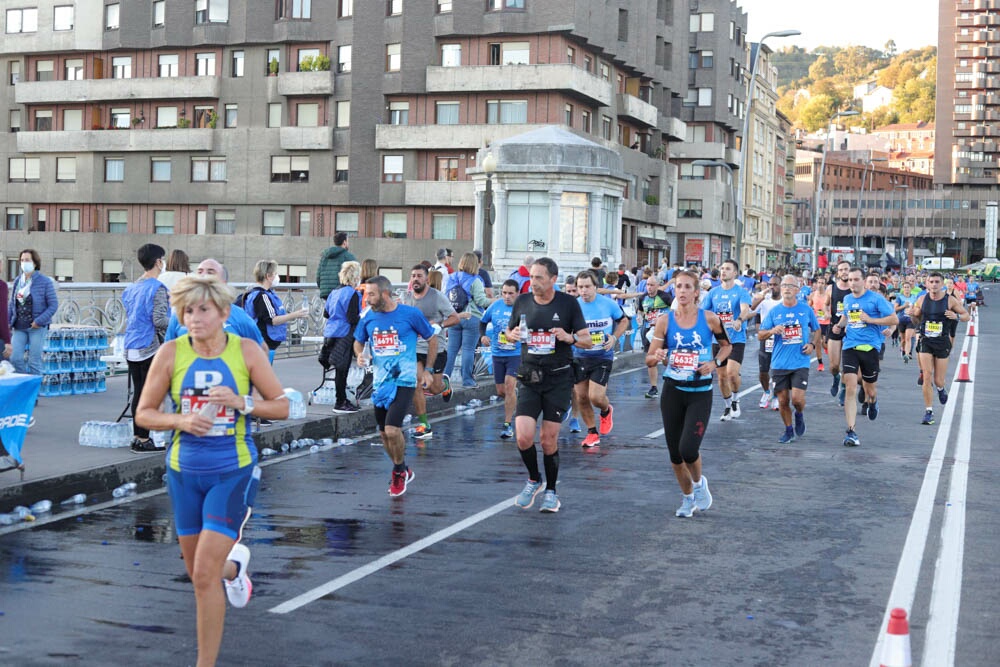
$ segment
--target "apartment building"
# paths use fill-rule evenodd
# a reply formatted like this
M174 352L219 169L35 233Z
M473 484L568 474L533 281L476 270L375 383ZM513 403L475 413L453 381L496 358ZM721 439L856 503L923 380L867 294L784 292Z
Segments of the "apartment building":
M1 253L7 279L21 247L37 247L50 274L69 282L135 279L134 250L147 241L224 261L235 280L246 279L257 258L276 258L287 282L310 282L322 250L338 230L353 235L352 250L360 257L377 257L385 274L397 279L441 245L464 251L491 233L498 272L527 253L560 255L571 269L595 254L632 264L677 259L686 235L702 238L718 260L732 239L731 211L716 209L727 193L721 183L702 194L708 215L678 219L681 190L671 147L689 138L738 167L734 137L744 102L740 87L746 17L731 0L642 0L559 3L536 0L393 0L312 2L308 0L157 0L129 2L102 0L0 0L3 21L0 150L0 198L5 209ZM616 152L598 189L566 191L561 173L574 168L553 158L551 125L571 132L596 148ZM533 165L499 163L491 182L506 203L492 228L484 227L482 160L490 146L532 133L543 138L535 152L507 151L511 155L530 155ZM551 222L521 234L539 215ZM695 55L698 67L684 67L684 57ZM526 168L543 177L523 179ZM585 234L583 243L560 240Z
M995 186L1000 184L1000 61L1000 0L942 0L939 4L938 51L934 170L934 183L976 186Z

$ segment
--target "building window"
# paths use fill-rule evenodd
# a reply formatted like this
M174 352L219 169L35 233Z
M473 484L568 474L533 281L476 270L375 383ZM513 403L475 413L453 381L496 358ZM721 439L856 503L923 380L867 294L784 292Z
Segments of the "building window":
M461 66L461 44L443 44L441 47L441 65L445 67L457 67Z
M127 217L127 210L121 209L115 209L107 211L108 233L117 234L124 234L128 232Z
M544 254L548 253L549 211L550 196L547 191L512 191L508 193L507 222L507 250L517 252L530 251Z
M488 7L489 11L501 11L508 9L523 10L525 7L525 0L488 0Z
M402 155L385 155L383 158L383 182L402 182L403 176L404 159Z
M611 81L610 70L610 66L606 63L601 62L599 65L599 72L600 78L606 81ZM621 78L621 75L618 76Z
M459 124L459 114L460 104L457 102L436 102L436 124L441 125L455 125Z
M71 5L64 5L62 6L55 6L53 12L53 31L66 31L73 30L74 26L74 7Z
M712 106L712 88L700 88L696 90L698 94L697 106L702 107Z
M241 50L233 51L231 55L231 76L235 78L243 77L245 70L245 52Z
M234 235L236 232L236 214L235 210L216 210L214 213L214 234L223 235Z
M457 215L453 214L434 214L432 217L432 238L437 239L452 240L457 238Z
M117 3L105 5L105 29L109 31L119 29L119 15L120 5Z
M105 158L105 182L124 182L124 172L125 162L123 158Z
M401 43L392 43L386 45L386 71L391 72L400 71L401 67Z
M52 110L37 110L35 113L35 122L34 127L35 131L52 131Z
M195 0L195 10L196 14L195 19L195 24L218 23L224 23L228 22L228 0Z
M487 102L487 122L491 124L521 124L527 122L527 100L509 100L505 101L491 100Z
M284 235L285 219L285 215L283 211L264 210L263 215L262 235L269 235L280 236Z
M610 141L612 134L612 119L608 116L602 116L602 120L601 135L603 139Z
M226 158L222 157L195 157L191 159L191 178L192 182L225 182L227 179L227 173Z
M452 7L453 3L452 0L437 0L437 13L448 13L452 11Z
M311 65L321 54L320 49L310 48L308 49L299 49L297 53L298 60L297 61L297 67L296 71L303 71L303 62L308 61ZM311 71L310 69L305 71Z
M16 132L20 131L21 127L21 113L20 109L12 109L9 113L9 126L11 132Z
M224 128L233 128L237 127L238 119L238 104L226 104L224 108Z
M40 158L9 158L8 163L8 178L9 182L38 182L40 179Z
M387 16L394 16L401 15L403 10L403 0L386 0L386 10Z
M337 155L334 161L335 165L333 175L333 183L346 183L349 175L350 159L347 155Z
M153 27L162 27L165 23L165 0L154 0L152 7L153 11Z
M319 107L318 103L299 103L296 107L296 125L299 127L317 127L319 123L318 115Z
M272 128L276 128L281 127L282 106L281 103L268 103L268 118L267 127Z
M690 15L690 32L710 32L714 31L714 13L708 12L710 13L698 13Z
M506 65L529 64L530 60L530 46L528 42L503 42L501 43L489 43L489 65Z
M359 232L359 214L356 212L337 212L335 215L335 232L342 232L355 235Z
M22 8L20 9L8 9L6 13L6 34L29 33L37 32L37 8Z
M573 116L574 110L572 104L564 104L564 123L569 127L573 127Z
M338 73L347 73L351 72L352 66L352 45L343 45L338 47L338 62L337 69Z
M57 157L56 162L56 182L76 182L76 157Z
M390 102L389 109L389 122L393 125L408 125L409 102Z
M437 158L437 181L458 181L458 158Z
M123 264L122 260L102 260L102 282L108 283L111 282L118 282L119 278L122 274Z
M25 230L24 208L6 208L6 224L5 229L9 231Z
M210 124L214 117L217 122L217 116L215 112L215 108L211 106L203 106L199 105L194 107L194 118L193 127L204 129L210 128Z
M701 218L703 202L699 199L679 199L678 201L677 214L678 218Z
M338 0L339 5L338 10L338 17L342 18L353 17L353 8L354 0Z
M273 74L277 74L280 69L281 55L280 49L268 49L266 52L266 63L265 61L266 70L265 75L272 75L272 64L274 70Z
M128 129L131 125L131 114L129 109L125 108L112 108L111 113L111 127L119 129Z
M162 54L158 56L158 77L179 77L179 56L175 54Z
M62 129L65 131L79 131L83 129L83 111L78 109L68 109L63 111L63 118Z
M151 158L151 182L171 182L171 158Z
M74 260L70 259L56 258L53 265L53 277L60 282L72 282L74 274Z
M126 56L127 57L112 57L112 70L113 78L118 79L129 79L132 75L131 69L132 59Z
M173 128L177 127L177 107L157 107L156 111L157 115L156 126L158 128Z
M583 62L583 69L588 72L588 73L592 71L592 67L593 61L591 56L585 54Z
M276 18L282 19L311 20L311 0L277 0L276 5Z
M67 232L80 232L80 209L62 209L60 212L60 231Z
M9 85L14 85L21 81L21 65L20 61L14 60L8 61L8 79Z
M304 183L309 181L309 156L272 156L271 161L271 183Z
M298 227L295 233L299 236L311 236L311 211L299 211L298 218Z
M700 68L712 68L714 65L714 52L710 50L704 50L700 52Z
M706 171L706 167L702 166L694 165L690 163L685 163L680 165L680 180L701 180L705 178Z
M590 111L581 111L581 128L584 132L588 133L592 132L592 117Z
M618 14L618 41L628 41L628 10L624 9L619 9Z
M215 53L208 52L210 53L196 53L196 76L216 76L216 62Z
M383 237L388 238L407 238L407 218L406 213L383 213Z
M175 212L171 210L154 210L154 234L172 235L174 232L174 226Z
M563 192L561 196L560 219L559 223L560 231L560 243L560 252L586 253L589 222L589 201L587 193L573 192Z
M345 101L338 101L336 104L336 128L346 128L350 127L351 105L350 100Z
M566 58L567 56L567 63L571 64L575 64L575 57L576 51L574 47L567 47Z
M36 62L36 81L51 81L55 79L54 70L54 60L40 60Z
M610 250L614 244L614 231L617 226L617 208L618 198L611 196L605 195L602 197L601 224L601 245L602 255Z

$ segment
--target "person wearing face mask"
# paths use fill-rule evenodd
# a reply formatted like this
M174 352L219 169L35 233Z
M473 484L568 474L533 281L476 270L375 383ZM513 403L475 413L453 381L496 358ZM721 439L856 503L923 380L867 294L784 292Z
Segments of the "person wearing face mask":
M38 252L32 249L27 249L19 253L21 272L15 280L12 289L13 293L8 306L8 317L11 329L12 361L17 372L43 375L42 356L45 336L58 307L58 301L54 281L41 273L41 261ZM28 363L25 365L24 356L28 350Z
M135 415L153 358L163 342L169 319L169 299L167 287L158 279L165 269L165 248L155 244L145 244L137 250L137 260L145 271L136 281L124 290L122 298L127 320L125 331L125 356L133 389L131 409ZM133 420L133 440L131 444L131 451L138 454L165 451L165 447L156 445L150 437L150 432Z
M277 263L272 260L260 260L255 266L253 273L256 283L247 294L243 306L249 316L256 322L269 352L269 362L273 364L276 349L287 339L287 323L293 320L307 318L309 308L304 308L288 314L280 298L272 289L280 283Z

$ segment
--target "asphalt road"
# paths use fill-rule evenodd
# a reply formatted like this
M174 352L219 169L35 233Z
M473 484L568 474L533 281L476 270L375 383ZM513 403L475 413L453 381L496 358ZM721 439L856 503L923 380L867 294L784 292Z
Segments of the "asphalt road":
M936 405L937 426L924 427L915 369L888 350L880 384L882 414L875 423L859 419L860 448L843 448L843 413L829 393L830 374L813 372L808 395L807 434L792 445L776 444L782 430L777 413L757 409L758 390L746 395L740 420L710 424L702 451L715 502L709 511L686 520L673 517L680 496L667 459L657 402L641 398L646 385L643 369L617 375L611 383L616 425L597 450L583 451L565 427L562 434L559 514L545 515L511 506L526 476L513 444L496 439L500 409L485 407L472 416L451 415L436 423L433 440L409 443L407 456L416 478L403 498L388 498L389 460L367 441L314 454L279 457L265 468L260 497L244 538L252 552L253 600L245 610L230 610L219 664L292 665L861 665L871 663L889 606L904 606L910 613L914 665L995 665L1000 648L996 611L1000 520L989 499L1000 479L992 410L1000 364L989 352L1000 340L1000 309L983 309L978 338L958 337L948 382L966 343L975 382L954 386L947 409ZM0 535L0 665L184 665L195 661L194 600L172 532L167 495L154 492ZM755 354L747 354L744 389L756 383Z

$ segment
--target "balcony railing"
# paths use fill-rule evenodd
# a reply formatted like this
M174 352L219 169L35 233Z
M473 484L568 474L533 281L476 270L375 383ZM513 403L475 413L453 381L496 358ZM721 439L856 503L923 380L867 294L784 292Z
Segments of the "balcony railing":
M610 83L572 64L537 64L531 65L475 66L446 67L432 66L426 68L426 89L428 93L451 93L505 91L567 91L580 97L597 106L611 106L613 97Z
M16 138L17 151L25 153L106 152L191 151L212 151L214 132L210 129L186 129L162 128L160 129L133 130L39 131L18 131Z
M278 91L280 95L289 96L328 96L334 94L334 77L332 71L309 71L305 72L288 72L278 75Z
M546 126L534 124L490 124L468 125L399 125L381 124L376 126L376 150L397 150L446 148L475 150L496 141Z
M215 99L219 98L221 77L209 76L179 77L46 81L20 82L15 85L15 100L17 104L73 103L111 101L190 99Z

